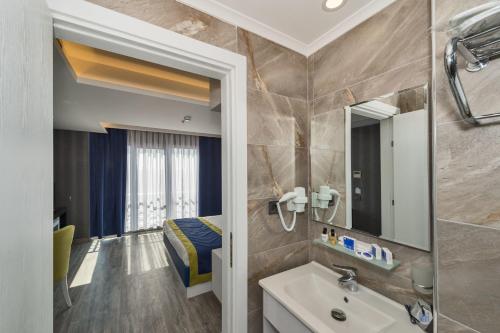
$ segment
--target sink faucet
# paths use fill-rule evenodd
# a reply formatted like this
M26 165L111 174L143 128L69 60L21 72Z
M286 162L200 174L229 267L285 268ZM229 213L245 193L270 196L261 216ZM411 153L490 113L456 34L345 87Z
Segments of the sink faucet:
M339 278L338 279L339 286L352 292L357 292L358 290L358 286L357 277L358 279L357 269L353 267L340 265L332 264L332 268L337 271L341 272L343 275Z

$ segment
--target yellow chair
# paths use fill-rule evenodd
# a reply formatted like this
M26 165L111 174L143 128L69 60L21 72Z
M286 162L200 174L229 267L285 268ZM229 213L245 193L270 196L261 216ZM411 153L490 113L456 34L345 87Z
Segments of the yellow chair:
M75 227L74 225L70 225L58 230L53 233L53 275L54 283L60 283L66 303L70 308L72 305L68 288L67 276L69 269L70 256Z

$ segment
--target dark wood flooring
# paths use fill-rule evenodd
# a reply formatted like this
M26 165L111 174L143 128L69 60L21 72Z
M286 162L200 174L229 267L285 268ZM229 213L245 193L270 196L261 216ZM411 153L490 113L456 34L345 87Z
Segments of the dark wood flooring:
M82 244L74 245L72 250L69 276L70 296L74 305L70 308L66 307L60 288L54 290L54 332L74 333L79 332L129 332L208 333L221 331L221 305L212 293L207 293L188 300L178 278L176 270L166 255L161 232L151 232L128 235L121 238L104 239Z

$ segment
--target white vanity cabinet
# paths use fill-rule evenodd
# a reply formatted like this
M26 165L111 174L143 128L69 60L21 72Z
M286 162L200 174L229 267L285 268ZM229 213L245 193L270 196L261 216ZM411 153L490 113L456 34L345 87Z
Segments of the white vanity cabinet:
M313 333L308 328L273 297L265 291L263 291L263 333L275 333L279 332L284 333Z

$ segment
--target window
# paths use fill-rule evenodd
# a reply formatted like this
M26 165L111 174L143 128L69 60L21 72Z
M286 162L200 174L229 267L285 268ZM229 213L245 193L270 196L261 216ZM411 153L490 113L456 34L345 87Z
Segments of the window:
M127 185L125 231L134 231L161 227L165 219L189 217L197 216L198 208L198 167L199 163L198 138L194 136L136 131L129 131L128 138L128 156Z

